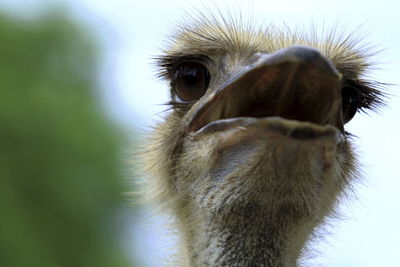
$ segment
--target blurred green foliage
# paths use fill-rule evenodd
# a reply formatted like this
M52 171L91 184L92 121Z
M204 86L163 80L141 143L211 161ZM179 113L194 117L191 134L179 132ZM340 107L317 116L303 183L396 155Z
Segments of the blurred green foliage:
M110 122L105 118L96 99L95 88L97 50L89 35L69 20L57 15L26 21L0 15L0 223L0 267L56 267L61 266L76 267L129 266L120 246L118 238L120 234L115 218L120 207L123 189L120 177L119 150L121 146L121 137Z

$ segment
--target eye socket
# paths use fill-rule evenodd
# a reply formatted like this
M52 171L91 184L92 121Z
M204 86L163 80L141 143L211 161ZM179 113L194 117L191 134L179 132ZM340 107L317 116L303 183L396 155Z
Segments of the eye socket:
M210 81L210 74L204 65L196 62L186 62L179 65L176 69L174 76L173 85L176 95L183 101L192 101L198 99L204 95L209 85Z
M350 121L354 116L358 110L360 98L358 90L356 88L349 86L344 86L342 89L342 106L343 122L346 123Z

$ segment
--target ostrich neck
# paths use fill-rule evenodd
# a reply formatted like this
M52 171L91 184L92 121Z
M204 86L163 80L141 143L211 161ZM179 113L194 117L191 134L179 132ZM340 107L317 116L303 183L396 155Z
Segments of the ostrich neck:
M245 214L238 215L234 213L227 217L208 219L203 220L202 225L193 230L188 241L189 253L189 258L193 267L204 266L239 266L244 267L251 266L292 267L297 266L296 261L307 238L307 229L300 229L299 224L286 219L282 220L277 219L276 215L266 217L265 214L258 214L257 208L252 208L247 205Z
M332 134L306 141L296 140L287 137L255 135L250 139L229 147L223 147L216 160L212 156L212 151L200 154L193 153L198 157L185 158L185 163L192 162L197 167L191 167L189 172L185 169L177 175L177 185L185 184L177 190L182 193L176 214L181 225L188 263L184 266L198 267L203 266L235 266L248 267L255 266L278 267L294 267L313 229L322 222L332 209L342 181L338 175L340 169L337 163L336 156L337 138L333 130Z

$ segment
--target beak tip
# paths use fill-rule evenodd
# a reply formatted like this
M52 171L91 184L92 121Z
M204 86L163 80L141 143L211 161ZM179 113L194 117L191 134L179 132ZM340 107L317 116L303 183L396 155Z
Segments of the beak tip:
M342 78L342 75L336 68L329 59L326 58L319 50L312 48L300 45L295 45L278 51L272 54L265 54L260 57L258 65L261 67L267 65L277 65L285 63L303 65L311 66L313 65L318 67L318 69L323 70L337 76L339 82Z

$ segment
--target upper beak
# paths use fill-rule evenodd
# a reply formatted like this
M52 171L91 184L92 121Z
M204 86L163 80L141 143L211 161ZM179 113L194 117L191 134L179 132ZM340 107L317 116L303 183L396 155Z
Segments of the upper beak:
M333 125L343 132L343 125L341 109L341 75L329 60L318 51L311 48L300 46L293 46L270 54L261 54L256 62L248 66L244 66L240 72L211 94L203 106L196 110L189 124L188 132L194 132L214 121L227 118L248 117L263 117L278 116L286 119L311 122L320 125Z

